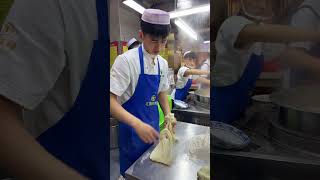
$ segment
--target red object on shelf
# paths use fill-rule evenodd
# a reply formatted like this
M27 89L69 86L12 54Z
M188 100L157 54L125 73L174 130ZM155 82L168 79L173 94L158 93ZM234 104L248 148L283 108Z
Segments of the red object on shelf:
M278 62L275 61L277 60L272 60L270 61L264 62L263 69L262 71L265 72L276 72L280 71L280 66Z

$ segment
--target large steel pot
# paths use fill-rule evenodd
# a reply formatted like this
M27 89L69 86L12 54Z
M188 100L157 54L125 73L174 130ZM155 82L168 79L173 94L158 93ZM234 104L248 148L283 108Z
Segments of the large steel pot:
M195 91L194 92L194 98L193 98L196 104L201 106L202 107L209 109L210 109L210 93L209 89L200 89Z
M110 149L113 149L118 148L118 129L119 125L118 124L118 120L114 119L115 118L110 117Z
M278 119L279 124L288 129L311 135L316 136L320 136L320 86L307 86L303 87L300 87L282 90L271 95L270 98L273 103L277 105Z

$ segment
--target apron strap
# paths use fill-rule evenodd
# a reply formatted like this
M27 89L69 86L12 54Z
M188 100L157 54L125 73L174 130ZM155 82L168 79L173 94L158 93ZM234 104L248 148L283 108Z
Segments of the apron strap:
M101 40L109 41L108 27L109 25L107 21L108 20L107 9L108 7L107 0L96 0L97 17L98 19L98 39Z
M158 75L162 75L160 73L160 67L159 58L157 58L158 66Z
M139 56L140 64L141 74L144 74L144 66L143 55L142 46L141 44L138 50L139 50Z

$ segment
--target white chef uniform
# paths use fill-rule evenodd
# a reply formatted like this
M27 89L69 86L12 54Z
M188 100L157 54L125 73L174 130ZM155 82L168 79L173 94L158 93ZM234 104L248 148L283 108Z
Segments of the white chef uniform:
M125 103L133 94L135 90L138 80L140 72L140 64L139 57L138 48L134 48L118 56L115 61L111 69L110 78L110 92L118 96L118 99L121 104ZM144 70L145 74L150 74L154 75L158 74L158 65L157 61L159 61L161 78L158 92L166 91L169 89L168 74L168 62L158 54L154 59L143 47L144 63Z
M41 0L15 0L5 21L0 36L0 94L25 108L23 115L24 122L28 130L35 136L39 135L57 122L73 105L80 89L81 82L86 74L87 67L90 57L93 42L97 37L98 33L95 1L79 0L49 0L45 1Z

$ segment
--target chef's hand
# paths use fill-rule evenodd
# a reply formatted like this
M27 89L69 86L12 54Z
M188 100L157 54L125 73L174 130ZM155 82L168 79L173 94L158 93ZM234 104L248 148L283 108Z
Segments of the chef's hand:
M174 122L172 123L174 132L175 132L176 128L177 120L174 116Z
M176 132L176 125L177 121L175 117L174 118L174 122L173 120L172 125L174 133Z
M175 133L176 127L176 123L177 121L175 117L174 116L174 120L170 120L166 118L165 117L165 121L164 124L167 129L168 127L168 123L172 122L171 123L173 132Z
M141 121L140 120L134 128L136 132L143 142L150 144L155 143L159 136L159 134L154 128L147 124Z

